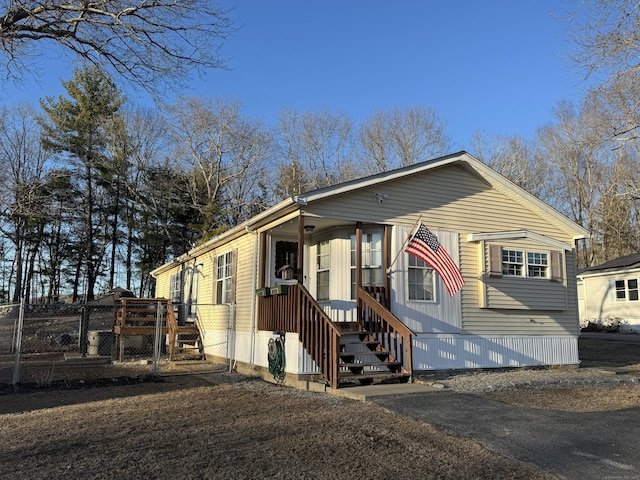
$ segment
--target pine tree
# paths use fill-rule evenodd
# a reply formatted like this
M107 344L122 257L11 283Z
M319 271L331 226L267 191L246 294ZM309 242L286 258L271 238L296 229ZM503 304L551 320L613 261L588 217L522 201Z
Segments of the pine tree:
M82 193L82 215L79 221L83 228L79 262L84 261L86 278L86 301L93 300L96 281L99 274L104 249L97 243L105 237L105 223L99 207L98 172L102 171L108 162L107 128L124 101L123 95L107 75L95 66L91 65L75 69L71 79L62 83L69 97L60 96L56 99L48 97L39 103L50 121L43 123L43 144L58 154L60 159L68 161Z

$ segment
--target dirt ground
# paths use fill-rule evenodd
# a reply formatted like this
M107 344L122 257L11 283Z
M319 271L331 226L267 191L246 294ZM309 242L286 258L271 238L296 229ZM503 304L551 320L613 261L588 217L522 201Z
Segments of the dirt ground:
M285 479L390 478L400 479L441 478L541 479L550 477L535 467L504 457L484 448L475 441L450 435L426 424L403 417L373 404L320 393L303 392L230 373L208 373L185 375L177 371L156 382L137 380L124 381L114 377L93 387L61 389L26 389L18 394L5 389L0 395L0 478L25 479L83 478L228 479L279 478ZM605 410L640 406L640 385L632 383L606 383L591 385L557 384L507 388L481 393L506 402L539 408ZM600 368L612 375L640 369L640 347L580 340L580 356L589 368Z

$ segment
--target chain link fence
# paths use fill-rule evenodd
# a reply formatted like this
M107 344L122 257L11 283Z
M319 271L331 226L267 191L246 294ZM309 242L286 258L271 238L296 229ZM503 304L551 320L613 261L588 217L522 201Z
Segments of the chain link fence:
M89 383L104 379L169 373L228 369L230 326L228 310L211 305L169 305L163 300L127 298L125 302L81 304L16 304L0 306L0 384L32 384L44 386L59 382Z

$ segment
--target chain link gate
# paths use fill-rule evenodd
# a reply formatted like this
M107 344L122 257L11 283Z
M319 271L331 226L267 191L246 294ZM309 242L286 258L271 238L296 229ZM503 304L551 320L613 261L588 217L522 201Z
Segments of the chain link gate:
M122 315L123 303L49 304L16 304L0 306L0 384L29 384L37 386L87 384L116 378L209 370L225 371L231 367L229 339L230 314L228 308L221 309L219 305L190 305L190 309L197 314L184 321L177 322L177 313L184 305L167 305L166 300L152 299L133 299L123 302L134 308L125 314L139 329L118 330L118 314ZM176 328L172 331L170 309L176 316Z

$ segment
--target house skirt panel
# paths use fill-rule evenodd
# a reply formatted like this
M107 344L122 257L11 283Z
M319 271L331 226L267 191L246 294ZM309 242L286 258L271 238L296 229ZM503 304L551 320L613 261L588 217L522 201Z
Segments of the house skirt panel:
M413 371L430 370L496 368L518 367L552 365L579 365L578 348L578 338L574 336L488 336L466 335L419 335L413 339Z

